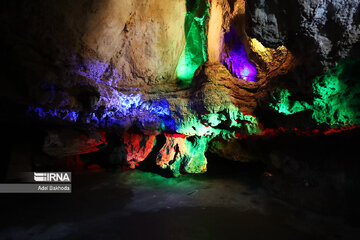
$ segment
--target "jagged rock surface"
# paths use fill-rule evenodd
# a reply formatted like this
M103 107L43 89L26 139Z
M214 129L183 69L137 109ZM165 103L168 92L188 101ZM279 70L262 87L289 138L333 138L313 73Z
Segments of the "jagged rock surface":
M281 45L286 46L301 62L307 66L307 70L312 74L318 74L334 66L340 60L350 56L355 56L359 55L360 47L360 1L356 0L351 1L341 0L306 0L288 1L284 0L276 1L251 0L246 2L247 31L248 35L257 39L265 46L275 48Z
M126 151L126 161L129 167L133 169L142 161L146 158L151 151L155 143L155 135L151 135L149 136L141 134L129 133L124 133L123 135L124 143Z
M174 136L168 135L170 136L166 136L166 142L157 155L156 164L160 166L161 168L170 170L174 176L178 176L185 173L202 173L206 172L207 161L205 155L204 155L207 148L208 143L206 138L190 137L184 137Z
M1 88L1 95L17 101L60 108L88 110L98 106L110 105L116 100L118 90L124 93L147 93L152 90L156 90L156 84L169 85L175 82L175 69L185 42L183 27L186 10L185 1L118 1L114 0L96 1L28 1L19 0L2 3L0 24L3 32L7 37L1 39L1 45L5 48L4 56L1 60L6 74L6 86ZM21 68L21 77L17 74Z
M124 1L109 0L49 1L36 1L16 0L2 3L0 23L5 37L0 39L5 57L1 59L4 70L4 83L0 91L4 103L9 102L31 107L29 112L49 123L54 116L57 126L69 121L82 130L92 132L91 126L110 132L125 131L123 146L115 148L111 155L114 161L125 162L133 168L148 155L154 145L155 135L167 134L166 141L157 158L158 165L171 170L174 174L202 172L206 170L206 159L204 154L210 141L235 139L239 135L260 134L262 128L257 118L268 113L270 90L289 83L308 98L312 93L309 87L314 77L347 56L359 55L359 1L329 0L305 1L263 0L247 1L245 18L245 0L180 1L176 0ZM176 68L185 45L185 18L190 13L198 29L190 34L200 34L190 45L208 61L198 68L190 84L182 86L176 78ZM66 135L70 140L64 144L64 136L55 141L52 132L48 137L43 151L54 156L64 156L80 154L95 150L96 144L83 139L79 134ZM237 44L244 48L244 55L257 69L256 81L252 82L236 77L222 64ZM231 149L236 147L237 141L229 142L221 142L222 151L213 150L226 158L232 158ZM202 6L198 13L189 10L191 4L198 4ZM252 158L238 154L232 160L245 161ZM208 22L200 12L206 12L207 3L210 8ZM198 56L189 52L190 59ZM199 38L201 43L201 49L197 49ZM22 110L15 107L14 112ZM181 138L177 134L187 135Z

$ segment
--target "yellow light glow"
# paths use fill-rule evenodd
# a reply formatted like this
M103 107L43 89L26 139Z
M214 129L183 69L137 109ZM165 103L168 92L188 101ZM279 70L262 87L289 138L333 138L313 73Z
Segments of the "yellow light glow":
M295 64L295 58L289 50L284 46L280 46L276 48L268 48L262 45L263 44L254 38L249 38L249 42L250 52L257 54L257 64L262 63L260 64L267 67L261 69L268 69L263 73L268 77L274 76L288 72Z

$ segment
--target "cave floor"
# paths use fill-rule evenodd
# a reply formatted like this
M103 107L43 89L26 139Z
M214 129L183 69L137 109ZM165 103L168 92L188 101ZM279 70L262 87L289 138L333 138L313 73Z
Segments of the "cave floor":
M346 225L343 220L332 217L325 217L297 209L271 197L261 188L257 180L250 174L208 174L193 176L182 176L178 178L166 178L154 173L139 170L129 171L117 170L112 172L98 170L73 172L73 194L17 194L1 196L1 208L0 239L121 239L192 239L196 240L209 239L330 239L354 239L355 235L359 234L359 230Z

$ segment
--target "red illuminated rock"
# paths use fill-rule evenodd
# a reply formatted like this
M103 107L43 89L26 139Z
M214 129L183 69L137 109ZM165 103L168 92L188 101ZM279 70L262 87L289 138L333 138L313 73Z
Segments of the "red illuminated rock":
M137 165L137 164L145 159L151 151L155 143L155 135L146 135L131 133L124 133L123 135L124 143L126 151L126 161L130 168L134 169Z

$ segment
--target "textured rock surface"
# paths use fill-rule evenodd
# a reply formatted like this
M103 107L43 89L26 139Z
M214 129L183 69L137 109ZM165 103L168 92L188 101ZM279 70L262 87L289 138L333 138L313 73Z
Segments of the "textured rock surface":
M51 156L60 157L72 156L76 155L89 153L97 151L102 147L107 144L105 132L94 131L89 134L85 134L78 131L70 130L62 130L60 131L55 131L49 132L47 137L45 139L43 150L45 153Z
M224 51L226 47L224 40L224 36L226 32L230 31L230 28L235 26L239 32L239 40L244 40L244 22L245 0L236 0L232 1L222 0L211 0L210 3L210 13L208 33L208 48L209 62L218 62L222 60Z
M99 1L90 1L83 0L75 2L69 1L38 1L34 2L24 1L14 1L2 4L1 25L6 37L0 44L6 48L5 56L2 60L5 66L11 66L7 69L8 83L2 90L2 94L10 97L39 105L50 105L54 107L61 107L85 109L97 105L107 105L116 100L116 91L129 92L138 87L142 93L157 89L156 84L170 84L175 82L175 69L185 42L184 31L184 19L186 10L184 1L117 1L113 0ZM22 85L22 92L17 95L8 93L14 93L18 85ZM17 69L21 69L22 77L16 74Z
M159 152L155 163L164 169L169 169L173 174L175 176L186 173L202 173L206 172L206 168L207 162L206 158L204 154L207 148L207 138L177 136L168 135L170 136L166 136L166 142L162 148Z
M360 25L360 20L359 16L360 9L358 0L351 1L341 0L321 0L311 1L307 0L287 1L286 0L276 1L251 0L246 2L247 24L247 33L261 42L264 46L276 48L281 45L285 46L299 58L302 62L308 66L308 71L313 74L317 74L334 66L339 60L349 56L354 56L359 55Z
M288 117L270 107L276 100L272 95L276 88L295 90L294 95L311 102L315 94L312 90L313 79L345 57L359 55L359 1L284 1L248 1L240 0L193 0L150 1L82 0L75 2L69 1L35 1L17 0L10 2L2 3L0 24L5 37L0 39L0 43L4 48L2 62L5 83L0 90L4 117L15 116L22 121L28 116L65 128L78 128L85 132L91 132L100 129L110 133L128 132L123 136L125 142L115 142L109 157L115 162L125 162L133 168L148 155L154 145L155 135L166 134L166 142L160 151L157 162L161 167L171 169L175 174L201 172L206 169L205 153L210 142L222 148L213 150L224 157L239 161L252 161L251 155L237 139L245 136L263 134L264 128L297 128L300 122L301 126L313 127L310 113ZM43 151L55 155L69 155L89 152L95 145L82 139L79 134L70 134L68 143L48 137ZM244 153L230 154L233 148L242 149ZM353 85L354 70L347 82ZM331 113L337 117L338 108ZM341 83L343 75L336 75ZM266 129L273 134L277 129ZM324 120L327 127L331 126Z
M134 169L137 166L139 162L143 161L148 155L151 151L155 143L155 136L153 135L148 136L140 134L128 133L124 133L123 135L125 148L126 150L126 161L130 168Z
M0 89L0 126L5 134L5 150L0 161L0 182L8 173L15 179L16 173L27 171L69 170L64 162L71 167L92 169L137 168L169 176L201 173L216 168L221 178L231 178L225 168L238 165L258 167L266 187L277 196L300 206L331 214L346 213L359 219L359 162L355 157L358 146L360 117L359 51L360 21L359 0L123 0L47 0L15 0L0 2L1 52L2 83ZM235 179L249 172L232 170ZM172 185L174 180L160 181ZM193 191L186 195L193 199ZM155 205L160 201L152 197Z
M330 118L321 122L326 124L341 122L341 114L323 116L328 110L323 109L336 109L335 105L342 106L340 112L353 112L356 100L336 102L326 96L335 94L339 89L350 89L354 92L358 92L357 82L358 76L355 69L347 66L342 74L342 61L355 61L359 54L360 34L359 21L359 1L343 1L339 0L321 1L312 1L299 0L295 1L246 1L246 31L251 38L250 49L268 49L267 53L274 51L279 51L271 57L262 56L261 51L256 51L250 56L256 60L260 55L263 63L257 67L261 69L272 68L270 59L280 60L280 56L292 55L288 62L293 66L281 76L276 73L279 69L273 68L272 72L279 76L270 76L265 73L265 78L271 81L267 90L271 94L276 92L278 88L285 89L283 93L289 91L294 99L301 100L297 102L302 104L293 107L297 112L312 108L306 108L319 98L322 106L322 111L316 111L317 106L313 114L309 111L284 118L284 112L276 116L268 111L269 102L274 101L270 98L258 99L259 110L257 115L264 126L279 127L306 127L316 128L319 123L319 117L314 115L319 115ZM346 122L357 123L356 117L351 117ZM325 79L322 84L317 84L319 78ZM341 75L340 80L335 77L328 77L332 75L334 76ZM345 82L353 82L348 84Z

